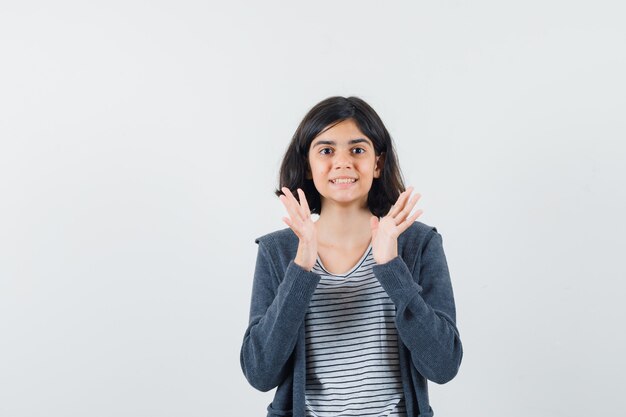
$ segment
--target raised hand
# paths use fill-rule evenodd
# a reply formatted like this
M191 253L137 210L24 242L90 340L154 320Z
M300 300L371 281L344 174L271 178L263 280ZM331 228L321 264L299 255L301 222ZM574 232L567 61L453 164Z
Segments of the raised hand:
M397 241L398 236L408 228L424 212L418 209L414 214L410 214L421 196L418 192L410 197L414 187L409 187L399 196L397 201L391 208L387 215L380 220L375 216L371 217L370 222L372 233L372 253L375 261L379 264L385 263L398 256Z
M313 267L317 258L317 235L315 225L311 217L311 213L304 193L299 187L297 191L300 203L298 201L287 187L281 187L283 194L279 198L287 210L289 217L283 217L282 219L292 230L299 237L299 243L297 253L294 262L306 270L310 271Z

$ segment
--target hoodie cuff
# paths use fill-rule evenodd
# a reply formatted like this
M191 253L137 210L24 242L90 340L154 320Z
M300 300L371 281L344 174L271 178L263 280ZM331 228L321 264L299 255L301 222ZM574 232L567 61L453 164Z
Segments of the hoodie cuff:
M422 287L414 281L413 277L408 267L402 258L398 256L383 264L377 264L373 266L373 272L387 293L392 299L401 294L412 298L416 293L422 292Z
M291 260L288 265L285 274L286 280L285 284L288 284L288 292L295 303L302 304L307 308L310 301L316 289L321 277L317 274L303 268Z

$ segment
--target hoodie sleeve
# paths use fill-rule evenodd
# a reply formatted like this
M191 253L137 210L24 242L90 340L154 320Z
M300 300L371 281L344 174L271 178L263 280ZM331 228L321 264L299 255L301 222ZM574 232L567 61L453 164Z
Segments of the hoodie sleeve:
M463 353L462 346L455 320L455 305L449 272L442 244L442 237L433 227L424 241L420 262L416 264L413 273L399 256L386 263L375 265L372 270L396 307L396 326L402 342L410 351L413 364L422 375L431 381L442 384L448 382L458 373Z
M252 386L261 391L268 391L280 384L289 371L289 361L297 340L300 326L303 324L308 305L320 279L319 275L304 269L291 260L282 276L278 275L263 241L259 241L251 301L249 324L245 333L240 354L240 362L244 375Z

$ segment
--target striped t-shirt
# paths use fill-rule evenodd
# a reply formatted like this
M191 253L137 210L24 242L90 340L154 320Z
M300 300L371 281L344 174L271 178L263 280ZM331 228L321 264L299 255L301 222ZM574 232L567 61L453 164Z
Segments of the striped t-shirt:
M398 338L394 320L395 307L373 273L372 268L375 263L370 245L356 265L347 273L339 275L329 273L318 258L312 271L322 276L310 303L305 319L306 363L306 415L315 417L346 416L406 416L398 357Z

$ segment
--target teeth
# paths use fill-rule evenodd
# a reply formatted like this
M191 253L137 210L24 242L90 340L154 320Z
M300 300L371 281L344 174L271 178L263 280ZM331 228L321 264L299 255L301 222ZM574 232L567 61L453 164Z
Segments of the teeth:
M343 184L352 183L356 181L355 179L350 179L347 178L343 179L337 179L332 182L338 184Z

